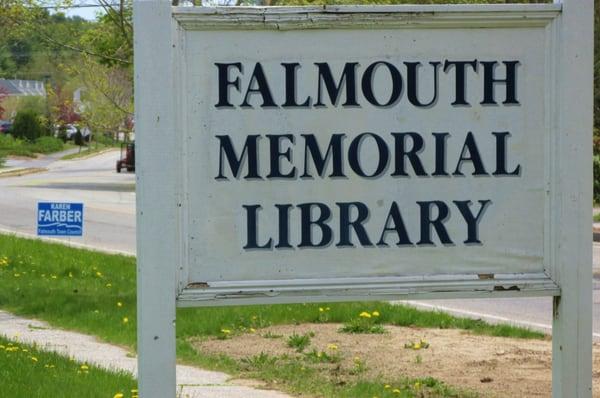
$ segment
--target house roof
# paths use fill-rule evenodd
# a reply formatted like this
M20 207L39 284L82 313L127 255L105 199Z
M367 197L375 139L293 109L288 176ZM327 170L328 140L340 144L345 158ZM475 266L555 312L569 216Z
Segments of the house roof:
M46 92L44 84L42 81L26 80L16 80L0 79L0 90L3 89L6 91L9 96L46 96Z

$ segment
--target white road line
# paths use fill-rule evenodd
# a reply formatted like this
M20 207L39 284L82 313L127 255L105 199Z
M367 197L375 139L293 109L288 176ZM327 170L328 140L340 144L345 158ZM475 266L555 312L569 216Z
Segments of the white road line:
M552 325L533 322L516 320L500 316L489 314L457 309L449 307L433 304L424 303L410 300L403 300L398 303L404 303L412 306L445 312L450 314L461 315L469 317L480 318L484 320L494 321L508 323L514 325L529 327L536 329L540 329L547 330L550 334L552 330ZM593 333L594 338L600 339L600 333Z
M129 256L133 256L137 255L133 252L113 249L75 242L69 240L39 236L29 233L22 232L11 229L0 227L0 234L12 235L23 238L40 240L49 242L60 243L71 247L85 249L93 251L101 252L109 254L115 254Z

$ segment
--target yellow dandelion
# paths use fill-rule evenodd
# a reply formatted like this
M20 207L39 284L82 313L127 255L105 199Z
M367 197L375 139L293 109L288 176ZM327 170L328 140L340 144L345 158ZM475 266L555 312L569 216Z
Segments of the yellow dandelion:
M324 312L324 308L320 307L319 308L319 312Z
M335 344L328 344L327 348L330 350L337 350L338 348L339 347Z
M17 278L21 276L21 274L19 273L15 273L14 276L15 277Z
M89 367L88 366L84 364L85 365L81 365L80 368L82 370L89 370Z
M373 316L370 313L366 312L361 312L359 315L359 317L367 318L371 318Z
M388 384L386 384L385 386L384 384L384 389L389 389L392 387Z
M107 283L106 286L108 288L112 287L112 284L111 283Z
M96 274L97 277L102 277L103 276L101 272L97 271Z
M124 394L122 393L118 393L116 394L115 394L113 398L123 398L124 396Z
M57 276L55 275L51 275L52 280L53 279L57 279Z
M248 330L252 333L255 333L257 331L253 328L251 328Z
M373 317L379 317L380 315L381 314L377 311L373 311L372 314Z
M128 323L129 321L130 320L126 317L124 317L122 321L124 323Z
M414 344L413 348L416 350L420 350L422 347L420 342L418 342Z
M117 302L117 306L120 307L124 306L123 305L122 302Z
M225 328L221 329L221 332L224 334L230 334L231 332L231 330L227 329L223 329Z
M392 392L396 394L400 394L402 392L398 389L393 389Z
M33 356L32 355L31 360L34 362L38 362L38 358L37 358Z
M420 382L415 382L414 387L414 389L419 389L421 387Z

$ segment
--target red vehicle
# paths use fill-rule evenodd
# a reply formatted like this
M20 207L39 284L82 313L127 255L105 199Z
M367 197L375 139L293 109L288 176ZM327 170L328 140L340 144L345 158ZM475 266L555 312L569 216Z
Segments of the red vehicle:
M135 141L130 143L122 143L121 146L120 159L116 163L116 170L119 174L123 168L130 172L135 172Z

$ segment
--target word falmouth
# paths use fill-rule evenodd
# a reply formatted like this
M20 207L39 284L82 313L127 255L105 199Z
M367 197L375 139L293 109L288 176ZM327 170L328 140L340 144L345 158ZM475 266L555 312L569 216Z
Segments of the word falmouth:
M509 164L508 141L512 133L508 131L494 131L482 138L468 131L463 140L457 162L448 167L448 140L453 138L450 132L434 132L427 136L413 130L382 135L371 132L358 133L345 145L346 134L331 134L327 137L313 134L255 134L215 135L219 153L218 173L213 177L220 182L249 183L256 180L347 178L349 170L356 176L367 178L382 177L390 168L392 177L474 176L479 177L521 177L521 164ZM259 203L242 204L246 217L246 235L245 250L329 247L333 243L337 248L368 247L432 246L438 241L442 244L453 244L459 241L469 246L484 244L479 235L479 225L493 200L489 199L440 201L419 201L408 211L418 212L420 220L416 228L407 228L397 201L392 201L383 224L376 236L370 236L367 227L372 212L366 204L358 201L335 202L339 221L332 221L333 210L330 206L317 200L298 204L275 204L274 217L267 216L266 220L278 220L277 236L258 236ZM240 62L215 64L219 90L215 108L252 108L256 105L265 108L280 107L359 106L356 81L361 80L362 94L369 104L378 107L388 107L402 99L404 81L401 71L391 63L379 61L368 65L358 80L359 63L346 63L341 73L336 77L327 62L313 63L316 79L316 97L297 100L296 79L301 63L280 63L286 83L281 96L274 95L264 68L259 62L248 68ZM519 61L447 61L429 63L434 77L431 100L424 104L419 99L417 70L423 65L419 62L404 62L408 100L413 106L427 107L438 101L437 83L440 68L445 73L454 68L455 91L452 106L470 106L466 88L469 78L483 78L481 104L495 106L520 106L517 96L517 69ZM454 210L465 224L464 236L451 236L446 224ZM389 82L386 98L375 92L372 83L375 73L385 73ZM484 159L477 141L486 140L486 145L495 147L495 159ZM268 172L260 168L261 151L268 151ZM294 222L298 222L299 232L297 241L293 242L289 232ZM434 163L430 165L423 161L425 151L433 151ZM366 152L375 162L362 162ZM293 151L303 149L303 156L293 156ZM504 92L503 100L498 103L497 92ZM502 78L497 76L499 69L504 69ZM253 70L249 76L244 75L244 70ZM293 163L302 158L302 164ZM276 98L284 98L278 104Z

